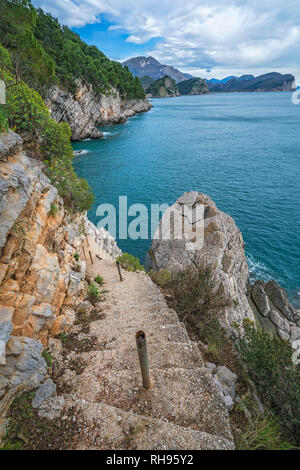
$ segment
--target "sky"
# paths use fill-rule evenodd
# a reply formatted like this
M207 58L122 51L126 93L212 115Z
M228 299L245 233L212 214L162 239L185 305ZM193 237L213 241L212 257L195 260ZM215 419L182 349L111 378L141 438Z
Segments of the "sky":
M251 73L255 76L272 71L296 75L298 86L300 83L300 0L221 0L33 0L32 3L57 17L62 24L66 24L79 34L83 40L98 47L111 59L121 61L140 55L152 56L162 63L175 66L184 72L206 78L223 78L229 75L239 75Z

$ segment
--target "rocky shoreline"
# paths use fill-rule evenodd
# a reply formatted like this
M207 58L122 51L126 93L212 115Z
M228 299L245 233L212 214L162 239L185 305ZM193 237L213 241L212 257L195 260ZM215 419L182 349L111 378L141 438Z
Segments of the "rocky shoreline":
M126 100L122 99L117 90L111 90L110 94L104 95L95 94L91 85L84 85L78 81L78 88L75 95L65 92L58 87L52 87L48 92L45 101L53 119L57 122L66 122L71 128L73 141L80 141L86 139L99 139L103 137L103 134L97 127L110 124L116 124L125 123L127 119L134 116L135 114L149 111L152 107L151 103L146 99L136 99Z
M197 253L187 250L188 242L195 237L195 232L191 229L187 228L183 239L164 240L158 234L151 247L151 265L156 271L163 270L175 271L193 265L195 254L197 255L197 262L212 267L216 294L221 293L230 300L229 305L218 310L218 317L230 330L232 334L236 335L236 326L242 329L244 320L248 319L294 345L296 350L300 344L300 311L294 308L290 303L286 292L274 280L267 283L260 281L251 284L249 278L249 270L245 254L243 237L232 218L227 214L219 210L211 198L194 190L183 194L170 209L175 215L171 222L171 232L175 232L177 224L187 227L183 207L188 207L195 212L198 205L204 205L204 244L201 250ZM163 224L167 225L167 220L170 216L170 212L166 212L161 220L158 230L162 231Z

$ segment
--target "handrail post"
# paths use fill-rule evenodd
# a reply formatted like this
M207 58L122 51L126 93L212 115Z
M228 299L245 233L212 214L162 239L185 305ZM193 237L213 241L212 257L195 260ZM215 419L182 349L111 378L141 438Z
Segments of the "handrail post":
M118 270L119 273L120 281L123 281L122 274L121 275L121 270L119 262L118 261L116 262Z
M147 351L146 336L144 332L139 330L136 334L136 341L139 359L143 382L143 385L145 389L149 389L151 386L150 374L149 367L148 355Z

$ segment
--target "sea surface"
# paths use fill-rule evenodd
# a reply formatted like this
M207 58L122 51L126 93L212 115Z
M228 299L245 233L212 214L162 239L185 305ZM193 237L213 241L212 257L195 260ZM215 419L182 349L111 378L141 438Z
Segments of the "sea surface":
M100 129L106 134L103 139L96 141L85 141L74 144L74 150L88 151L74 159L77 173L88 180L94 191L96 202L88 216L96 225L101 219L95 215L98 204L109 203L118 208L118 197L124 195L128 196L128 204L143 203L149 208L151 204L161 203L173 204L183 192L193 190L202 192L210 196L220 209L230 214L243 234L246 245L246 253L252 277L268 280L272 278L286 288L296 305L300 308L300 105L292 104L292 92L280 93L248 93L214 94L203 96L183 96L176 98L152 99L154 107L149 113L137 115L123 125L106 126ZM119 240L117 232L117 240L122 250L138 256L143 263L151 240Z

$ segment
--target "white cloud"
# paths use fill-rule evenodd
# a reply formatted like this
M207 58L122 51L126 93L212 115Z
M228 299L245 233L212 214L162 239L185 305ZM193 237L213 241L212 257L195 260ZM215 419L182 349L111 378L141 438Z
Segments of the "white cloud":
M298 67L300 60L300 4L298 0L263 0L230 0L155 0L83 0L35 0L34 4L40 6L58 17L60 21L71 26L81 26L99 21L100 14L107 14L113 25L110 29L122 29L128 33L127 43L143 44L154 38L158 39L156 46L148 53L162 62L186 68L205 68L224 67L242 69L261 67L276 68L281 67Z

